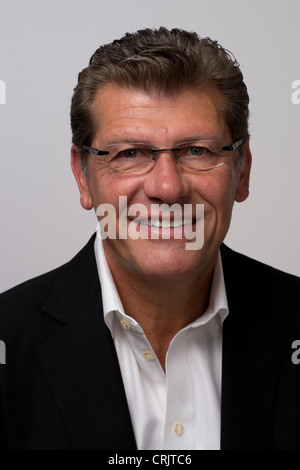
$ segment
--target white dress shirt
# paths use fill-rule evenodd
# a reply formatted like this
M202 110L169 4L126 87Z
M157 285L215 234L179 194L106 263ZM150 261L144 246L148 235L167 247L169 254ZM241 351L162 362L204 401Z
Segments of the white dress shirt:
M166 357L166 374L164 371L142 329L136 321L125 313L123 306L106 260L101 239L97 236L95 242L95 252L102 292L104 319L112 335L119 362L138 450L167 450L220 449L220 413L222 354L222 324L228 313L228 307L220 254L214 272L209 304L205 314L178 332L171 342Z

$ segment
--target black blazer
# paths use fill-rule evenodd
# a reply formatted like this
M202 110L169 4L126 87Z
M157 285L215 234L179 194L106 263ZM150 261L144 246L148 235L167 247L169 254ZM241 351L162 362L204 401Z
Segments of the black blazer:
M111 336L103 320L101 293L94 253L94 235L89 242L73 260L61 267L11 289L0 296L0 339L6 343L6 364L0 365L0 447L8 449L85 449L128 450L136 448L130 417L116 354ZM291 346L294 340L300 339L300 315L299 302L300 280L296 277L286 274L236 253L223 245L221 251L230 313L224 322L223 339L223 365L221 411L221 449L300 449L300 366L292 362L291 357L294 351Z

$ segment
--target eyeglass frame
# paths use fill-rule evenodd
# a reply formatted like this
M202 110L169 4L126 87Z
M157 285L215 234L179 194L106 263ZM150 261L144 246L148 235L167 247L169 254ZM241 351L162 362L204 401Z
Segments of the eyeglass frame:
M175 155L175 159L178 160L179 156L175 153L181 150L180 147L176 147L178 148L162 149L149 149L149 151L153 153L152 159L156 162L156 155L161 152L171 152ZM81 148L86 151L98 156L104 156L109 154L110 152L109 151L101 150L91 147L85 145L81 145ZM239 139L230 145L221 147L221 150L226 151L232 151L236 149L243 143L243 139ZM133 142L129 144L138 145L143 145L140 143L135 143ZM211 139L205 139L202 141L208 141ZM194 143L192 142L184 142L184 144L189 143Z

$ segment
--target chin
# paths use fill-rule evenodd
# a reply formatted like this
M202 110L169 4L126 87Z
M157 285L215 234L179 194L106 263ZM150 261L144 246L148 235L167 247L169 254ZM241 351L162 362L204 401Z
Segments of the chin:
M132 255L130 264L141 274L153 279L170 280L178 280L186 278L200 270L201 264L201 258L200 251L186 251L184 247L177 248L173 247L167 246L152 247L151 250L144 250L139 253L136 250Z

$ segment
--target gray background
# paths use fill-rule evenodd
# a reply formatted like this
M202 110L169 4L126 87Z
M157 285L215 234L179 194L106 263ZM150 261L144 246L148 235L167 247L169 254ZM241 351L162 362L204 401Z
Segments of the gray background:
M299 223L300 179L300 106L292 103L292 82L300 79L300 0L208 0L150 0L0 0L0 79L6 82L6 104L0 104L0 211L1 229L0 260L1 264L0 291L53 268L67 261L83 246L95 229L96 219L93 212L84 211L79 204L79 195L69 164L71 135L69 127L69 107L78 72L87 65L89 58L98 46L121 36L126 32L146 27L178 27L198 32L202 36L209 36L234 53L240 63L251 98L251 119L250 124L253 165L249 200L235 206L232 223L226 242L232 248L283 270L300 275Z

